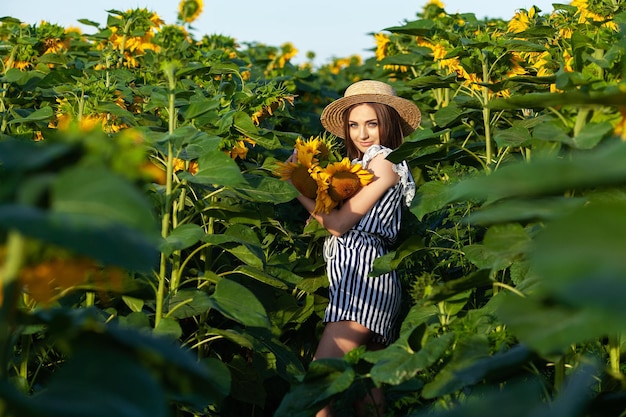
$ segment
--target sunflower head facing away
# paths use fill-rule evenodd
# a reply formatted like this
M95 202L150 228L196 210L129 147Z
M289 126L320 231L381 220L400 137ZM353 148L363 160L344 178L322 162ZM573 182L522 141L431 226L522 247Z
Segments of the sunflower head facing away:
M203 0L182 0L179 4L178 19L184 23L191 23L197 19L202 12L203 8Z
M309 172L309 167L303 164L296 162L285 162L287 163L278 162L278 168L276 172L282 180L290 180L295 188L302 194L308 198L315 199L317 195L318 184L311 176Z

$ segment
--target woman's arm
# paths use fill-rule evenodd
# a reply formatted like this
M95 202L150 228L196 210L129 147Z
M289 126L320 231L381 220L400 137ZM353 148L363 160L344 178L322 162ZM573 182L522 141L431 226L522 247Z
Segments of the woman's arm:
M297 198L302 204L317 221L333 235L338 236L342 235L355 225L374 205L385 193L389 188L396 184L399 180L399 176L393 169L393 164L380 153L372 159L368 164L368 168L374 175L373 182L362 188L350 198L344 202L340 208L334 210L327 214L323 213L312 214L315 207L315 201L300 194Z

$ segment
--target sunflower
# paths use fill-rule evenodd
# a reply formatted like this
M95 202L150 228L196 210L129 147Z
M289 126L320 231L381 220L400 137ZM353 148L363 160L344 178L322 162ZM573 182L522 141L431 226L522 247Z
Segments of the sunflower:
M515 14L513 18L508 22L507 27L507 33L518 33L522 32L526 30L530 27L531 22L531 18L533 18L535 13L534 7L528 12L523 9L518 10Z
M283 180L290 181L300 193L314 200L319 197L318 187L329 187L322 184L320 172L325 173L325 168L338 159L335 154L337 146L333 137L322 135L323 136L311 137L307 140L300 138L296 139L295 150L297 156L296 161L284 162L277 162L278 167L275 173Z
M343 158L341 161L329 164L325 169L318 166L314 167L311 171L312 176L317 182L318 188L314 213L328 213L334 208L347 199L354 195L358 190L372 182L374 175L369 171L363 168L361 164L352 164L348 158Z
M196 20L202 12L203 8L203 0L182 0L179 5L178 19L185 23L190 23Z

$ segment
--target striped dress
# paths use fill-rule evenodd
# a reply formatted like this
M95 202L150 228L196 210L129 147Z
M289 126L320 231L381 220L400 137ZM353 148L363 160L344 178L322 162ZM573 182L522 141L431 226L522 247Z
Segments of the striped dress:
M400 226L402 203L410 204L415 192L415 185L405 161L392 167L400 177L400 181L388 190L354 227L339 237L329 236L325 242L325 254L329 284L329 304L325 310L324 323L348 320L357 322L373 332L372 341L388 345L398 337L395 322L400 308L401 290L399 280L395 271L375 277L368 277L375 259L389 252L391 245L395 242ZM376 145L368 148L362 160L357 160L365 169L371 159L380 154L386 156L393 150Z

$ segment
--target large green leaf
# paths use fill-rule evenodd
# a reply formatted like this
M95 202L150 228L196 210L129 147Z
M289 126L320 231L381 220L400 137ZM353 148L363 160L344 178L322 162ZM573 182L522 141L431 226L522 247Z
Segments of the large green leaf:
M198 172L194 175L187 172L183 172L179 173L180 178L184 179L192 183L217 186L235 186L245 185L246 183L237 164L225 153L217 150L213 150L205 153L198 158Z
M371 371L372 380L378 385L385 383L397 385L410 379L415 376L418 372L425 370L435 363L439 359L454 340L454 333L447 333L439 337L428 339L427 343L417 352L412 351L406 344L395 343L384 350L367 353L366 359L374 364Z
M210 296L203 291L192 289L184 289L177 292L168 298L168 306L167 317L182 319L205 313L213 306L213 302L210 298Z
M509 223L511 224L496 225L489 228L485 234L482 244L467 245L463 249L468 259L479 268L484 269L490 269L493 271L498 271L507 267L517 259L525 254L530 244L531 240L526 230L519 223Z
M6 169L12 171L23 171L34 170L45 166L55 160L57 160L67 155L72 151L72 147L68 144L56 143L45 143L22 141L11 139L0 141L0 165Z
M71 358L56 372L46 386L31 398L12 398L9 402L18 401L35 416L56 417L109 417L113 415L123 417L165 417L169 415L165 391L148 369L144 368L133 354L119 346L112 344L97 343L87 337L73 354Z
M258 268L263 268L265 261L265 255L259 243L247 239L240 233L238 234L233 231L229 231L228 234L208 234L203 237L202 241L219 247L230 253L246 264ZM242 230L243 225L235 225L230 228L235 229Z
M52 191L51 208L53 212L60 214L89 216L113 223L118 223L148 233L158 233L157 222L147 198L128 182L124 179L103 168L78 166L66 170L59 174L53 185Z
M252 292L242 285L227 279L222 279L217 284L214 292L211 296L211 306L226 317L249 327L258 327L270 329L271 327L267 314L263 306Z
M195 224L184 224L175 228L167 237L160 246L160 251L169 256L173 251L185 249L193 245L202 239L206 233L201 227Z
M28 114L27 116L19 118L14 118L7 123L11 124L47 121L51 119L53 114L53 108L48 106L49 107L44 107L36 110Z
M588 309L578 309L562 304L557 304L549 297L542 297L536 296L523 298L517 295L504 293L497 295L498 299L496 312L500 320L504 322L515 337L542 355L562 354L574 344L588 342L592 340L621 332L625 330L624 322L617 320L612 316Z
M113 222L93 216L76 213L72 214L48 212L29 206L21 205L2 205L0 209L0 225L4 230L14 229L28 236L59 246L100 261L106 265L115 265L133 270L144 271L151 271L158 261L157 240L152 236L147 235L120 223Z
M549 198L521 199L510 199L484 206L477 210L472 212L466 221L472 225L486 225L518 221L522 222L543 221L552 220L561 216L582 205L586 202L586 198L547 197Z
M244 176L247 183L236 187L235 191L245 199L254 202L269 202L277 204L284 203L292 200L298 195L298 191L290 184L280 179L267 176L246 174Z
M284 398L275 413L273 417L309 417L319 410L333 397L347 390L352 384L355 378L356 374L353 368L345 361L341 359L322 359L312 362L302 384L296 384Z
M620 105L626 101L626 92L622 91L618 88L607 88L597 92L580 92L548 93L530 93L522 95L517 95L507 99L496 99L489 102L488 107L492 109L498 110L532 108L543 108L567 105L589 105L593 104L606 105Z
M78 363L65 372L63 382L54 383L56 395L49 394L55 401L69 403L58 406L72 408L72 401L62 394L67 387L80 390L76 385L84 384L86 389L85 397L100 396L102 400L94 400L95 405L102 401L108 401L106 393L111 391L113 395L119 395L126 406L135 403L139 406L128 410L141 411L141 407L154 411L146 401L152 401L158 405L161 397L190 405L199 409L220 403L229 392L228 371L223 363L199 363L195 355L183 349L170 338L159 337L128 327L102 322L99 313L93 310L73 310L56 309L39 311L36 316L27 317L28 322L45 324L49 335L60 342L60 347L72 347L69 357L79 358ZM157 402L147 390L155 392L155 386L161 394ZM120 375L128 376L129 385L120 382ZM138 380L148 376L151 384L144 384ZM81 414L99 416L95 410L93 415L87 411ZM83 349L87 349L84 355L80 354ZM142 397L133 400L134 395ZM104 406L102 410L110 410Z
M588 152L578 154L570 159L544 158L538 158L534 161L529 163L515 163L501 168L489 175L485 175L463 181L444 190L445 196L439 196L439 200L455 201L477 199L492 201L510 197L534 197L564 192L573 189L584 189L594 187L606 187L620 185L626 182L626 166L620 162L626 159L626 143L619 141L613 141Z
M435 376L436 385L430 385L425 387L427 396L432 398L450 394L465 387L474 385L484 381L499 381L504 379L508 376L513 375L519 372L521 367L529 362L534 356L533 352L524 345L517 345L504 352L499 352L491 356L477 357L473 359L464 361L463 364L458 364L452 372L446 371L442 371Z
M417 252L424 250L425 248L423 240L420 236L414 235L405 240L397 249L389 253L375 259L373 264L373 268L369 275L370 277L374 277L396 270L404 259Z
M555 297L569 307L590 310L611 318L618 323L626 323L626 307L622 296L626 290L626 266L624 262L626 226L626 198L621 195L613 195L610 199L593 199L587 204L548 224L543 232L538 235L530 257L535 273L542 277L543 285L550 296Z

